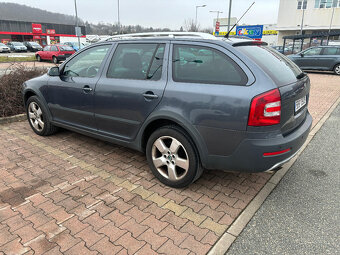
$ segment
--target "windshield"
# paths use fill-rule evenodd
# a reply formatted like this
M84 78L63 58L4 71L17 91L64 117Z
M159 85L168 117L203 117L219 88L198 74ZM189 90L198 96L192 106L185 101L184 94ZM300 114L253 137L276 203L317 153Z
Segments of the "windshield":
M38 43L34 42L29 42L30 45L35 46L40 46Z
M11 43L15 46L25 46L20 42L13 42Z
M302 72L300 68L294 63L285 56L281 54L275 50L265 46L240 46L238 49L246 55L262 68L273 80L278 86L281 86L296 82L297 78Z
M60 51L74 51L74 49L73 48L69 46L63 45L64 46L59 46Z
M7 46L5 44L1 43L0 42L0 46Z

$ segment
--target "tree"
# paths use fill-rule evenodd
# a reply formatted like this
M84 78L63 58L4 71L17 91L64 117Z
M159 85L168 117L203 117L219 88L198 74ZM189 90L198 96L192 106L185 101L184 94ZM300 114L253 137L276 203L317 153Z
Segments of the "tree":
M195 24L195 21L192 19L187 19L189 20L185 20L184 25L185 30L189 32L198 32L200 28L199 24Z

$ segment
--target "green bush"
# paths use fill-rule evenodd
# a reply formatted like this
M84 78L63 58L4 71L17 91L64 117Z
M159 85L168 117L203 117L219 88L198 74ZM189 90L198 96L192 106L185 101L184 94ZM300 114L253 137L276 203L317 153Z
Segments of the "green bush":
M8 68L3 76L0 76L0 117L7 117L19 114L26 112L23 105L22 85L25 81L44 74L48 70L35 67L28 67L23 64L14 64L9 68Z

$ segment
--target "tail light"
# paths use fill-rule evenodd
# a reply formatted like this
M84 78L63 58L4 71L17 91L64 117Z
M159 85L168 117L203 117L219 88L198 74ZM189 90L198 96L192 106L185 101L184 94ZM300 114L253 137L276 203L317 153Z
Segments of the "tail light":
M275 89L259 95L253 98L250 108L250 112L248 122L248 126L264 126L275 125L280 123L281 115L281 98L280 93L278 89Z

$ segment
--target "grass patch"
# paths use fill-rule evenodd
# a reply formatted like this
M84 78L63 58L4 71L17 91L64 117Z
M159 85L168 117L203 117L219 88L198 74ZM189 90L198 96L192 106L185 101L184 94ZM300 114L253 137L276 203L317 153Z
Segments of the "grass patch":
M1 56L0 57L0 63L7 62L15 62L32 61L36 61L35 55L31 55L33 56L17 57Z

